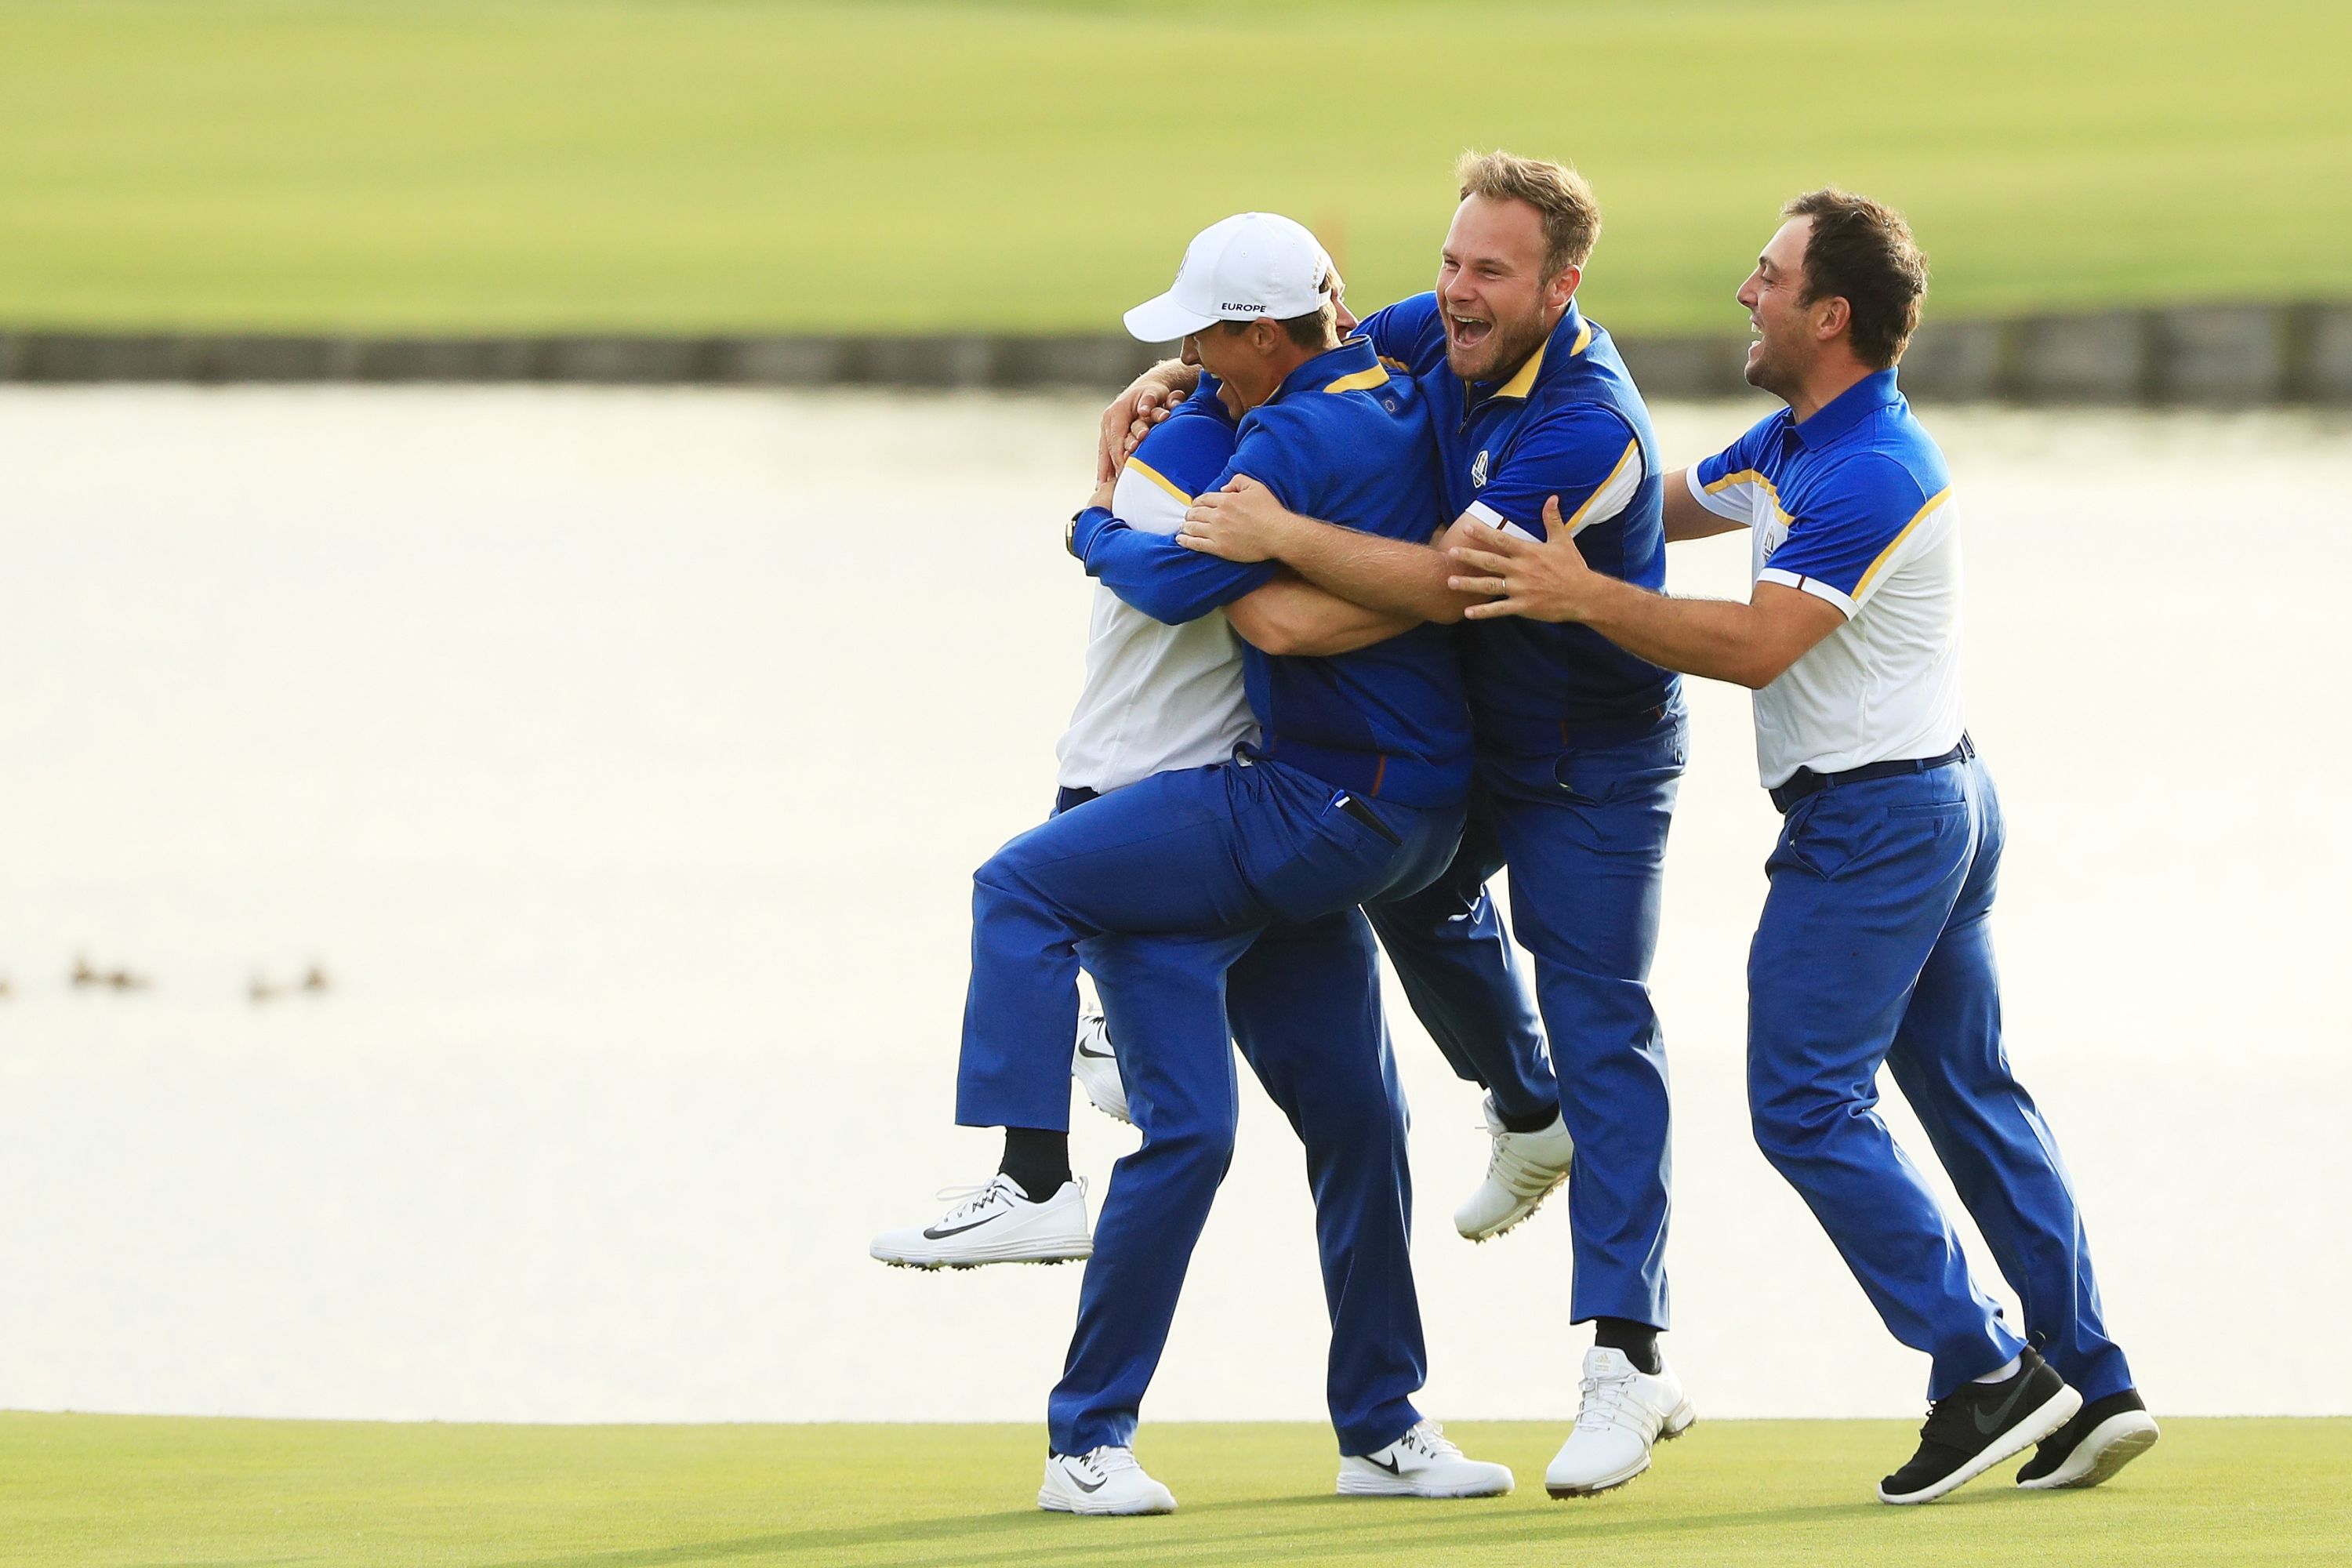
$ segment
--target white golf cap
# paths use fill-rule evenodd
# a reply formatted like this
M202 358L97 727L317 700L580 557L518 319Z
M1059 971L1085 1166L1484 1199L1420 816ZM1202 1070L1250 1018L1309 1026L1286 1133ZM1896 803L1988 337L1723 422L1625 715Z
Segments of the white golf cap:
M1218 321L1288 320L1315 312L1327 296L1320 287L1331 278L1331 264L1322 247L1304 226L1276 214L1244 213L1222 220L1193 237L1170 290L1126 312L1123 322L1133 336L1147 342L1170 342L1195 332Z

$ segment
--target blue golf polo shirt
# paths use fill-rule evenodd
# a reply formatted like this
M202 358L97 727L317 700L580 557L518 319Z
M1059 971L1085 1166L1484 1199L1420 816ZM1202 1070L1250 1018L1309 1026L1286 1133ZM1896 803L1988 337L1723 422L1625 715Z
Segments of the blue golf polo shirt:
M1424 624L1355 652L1326 657L1273 657L1244 643L1244 683L1267 755L1365 796L1421 807L1453 806L1467 797L1471 754L1469 721L1451 629ZM1424 542L1441 520L1427 412L1415 383L1389 373L1369 340L1358 336L1297 366L1265 403L1243 416L1230 463L1196 494L1211 491L1244 473L1262 483L1289 510L1385 537ZM1172 537L1132 528L1102 508L1081 512L1071 542L1090 572L1129 603L1169 625L1190 621L1266 584L1280 570L1271 563L1237 563L1181 547Z
M1440 307L1434 293L1423 293L1377 311L1360 326L1384 358L1412 374L1427 400L1439 457L1444 524L1466 513L1496 528L1544 539L1543 503L1552 496L1591 568L1656 591L1664 582L1662 477L1646 408L1609 334L1571 304L1547 339L1517 372L1500 383L1465 383L1448 370ZM1514 754L1538 754L1640 728L1678 691L1678 677L1616 647L1588 627L1507 617L1468 624L1462 647L1467 689L1480 748Z
M1891 368L1866 377L1801 422L1785 407L1759 422L1729 447L1686 470L1692 496L1714 513L1751 525L1753 580L1796 589L1836 605L1848 619L1754 697L1759 772L1767 788L1780 785L1801 767L1831 773L1878 762L1937 757L1957 745L1965 728L1960 665L1960 556L1949 473L1941 451L1916 419Z

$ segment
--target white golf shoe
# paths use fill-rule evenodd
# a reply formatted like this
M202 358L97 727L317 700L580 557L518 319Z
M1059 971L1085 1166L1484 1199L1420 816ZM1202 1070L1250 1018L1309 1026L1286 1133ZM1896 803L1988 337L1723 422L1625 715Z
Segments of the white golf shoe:
M1040 1510L1097 1515L1138 1515L1172 1512L1178 1505L1170 1490L1142 1469L1129 1447L1104 1446L1080 1456L1049 1454L1037 1500Z
M871 1256L892 1266L929 1268L966 1268L1005 1262L1055 1263L1089 1258L1091 1247L1082 1184L1073 1178L1045 1202L1031 1202L1012 1178L1000 1173L982 1186L942 1191L940 1198L962 1200L934 1224L886 1231L874 1238Z
M1562 1121L1556 1116L1549 1127L1531 1132L1512 1132L1504 1126L1490 1095L1482 1107L1491 1142L1490 1163L1484 1180L1454 1215L1457 1230L1467 1239L1482 1241L1505 1233L1528 1216L1569 1177L1575 1145Z
M1696 1421L1696 1410L1672 1370L1661 1361L1661 1372L1654 1375L1640 1372L1621 1351L1595 1346L1585 1354L1581 1384L1582 1405L1570 1436L1546 1470L1546 1489L1556 1499L1604 1492L1631 1480L1651 1467L1654 1442L1680 1436Z
M1342 1457L1336 1490L1342 1495L1449 1499L1496 1496L1510 1493L1515 1483L1512 1472L1504 1465L1468 1459L1435 1422L1422 1420L1393 1443L1370 1455Z
M1071 1072L1091 1104L1105 1114L1123 1123L1132 1124L1125 1087L1103 1015L1088 1014L1080 1017Z

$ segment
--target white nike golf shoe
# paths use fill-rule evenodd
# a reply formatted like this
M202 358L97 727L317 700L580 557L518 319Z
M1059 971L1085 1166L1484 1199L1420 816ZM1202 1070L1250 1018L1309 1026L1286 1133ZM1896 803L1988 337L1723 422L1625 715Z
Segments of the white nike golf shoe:
M1336 1490L1342 1495L1450 1499L1496 1496L1509 1493L1515 1485L1512 1472L1503 1465L1469 1459L1435 1422L1422 1420L1393 1443L1370 1455L1342 1457Z
M1456 1229L1467 1239L1482 1241L1505 1233L1529 1216L1569 1176L1575 1143L1559 1116L1547 1127L1532 1132L1512 1132L1503 1125L1491 1095L1483 1103L1484 1119L1491 1142L1490 1163L1482 1183L1454 1213Z
M1546 1470L1546 1489L1554 1499L1591 1495L1625 1484L1651 1467L1654 1442L1679 1436L1696 1422L1696 1411L1678 1379L1662 1360L1658 1375L1641 1373L1620 1350L1595 1346L1585 1354L1581 1384L1582 1405L1570 1436Z
M1082 1184L1073 1178L1045 1202L1031 1202L1012 1178L1000 1173L982 1186L944 1190L940 1198L961 1200L934 1224L886 1231L874 1238L871 1256L892 1266L929 1268L966 1268L1005 1262L1056 1263L1090 1258L1091 1247Z
M1049 1454L1037 1500L1040 1510L1097 1515L1138 1515L1172 1512L1178 1505L1170 1489L1142 1470L1130 1447L1104 1446L1080 1456Z
M1090 1102L1100 1111L1123 1123L1132 1124L1125 1087L1108 1030L1107 1021L1101 1014L1088 1014L1080 1017L1072 1066L1072 1074Z

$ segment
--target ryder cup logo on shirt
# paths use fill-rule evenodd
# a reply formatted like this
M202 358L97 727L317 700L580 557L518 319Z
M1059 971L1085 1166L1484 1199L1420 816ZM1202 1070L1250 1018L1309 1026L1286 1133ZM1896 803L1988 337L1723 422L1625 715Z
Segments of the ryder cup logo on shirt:
M1489 451L1482 448L1475 457L1470 471L1470 483L1474 489L1482 488L1486 481L1488 473Z

